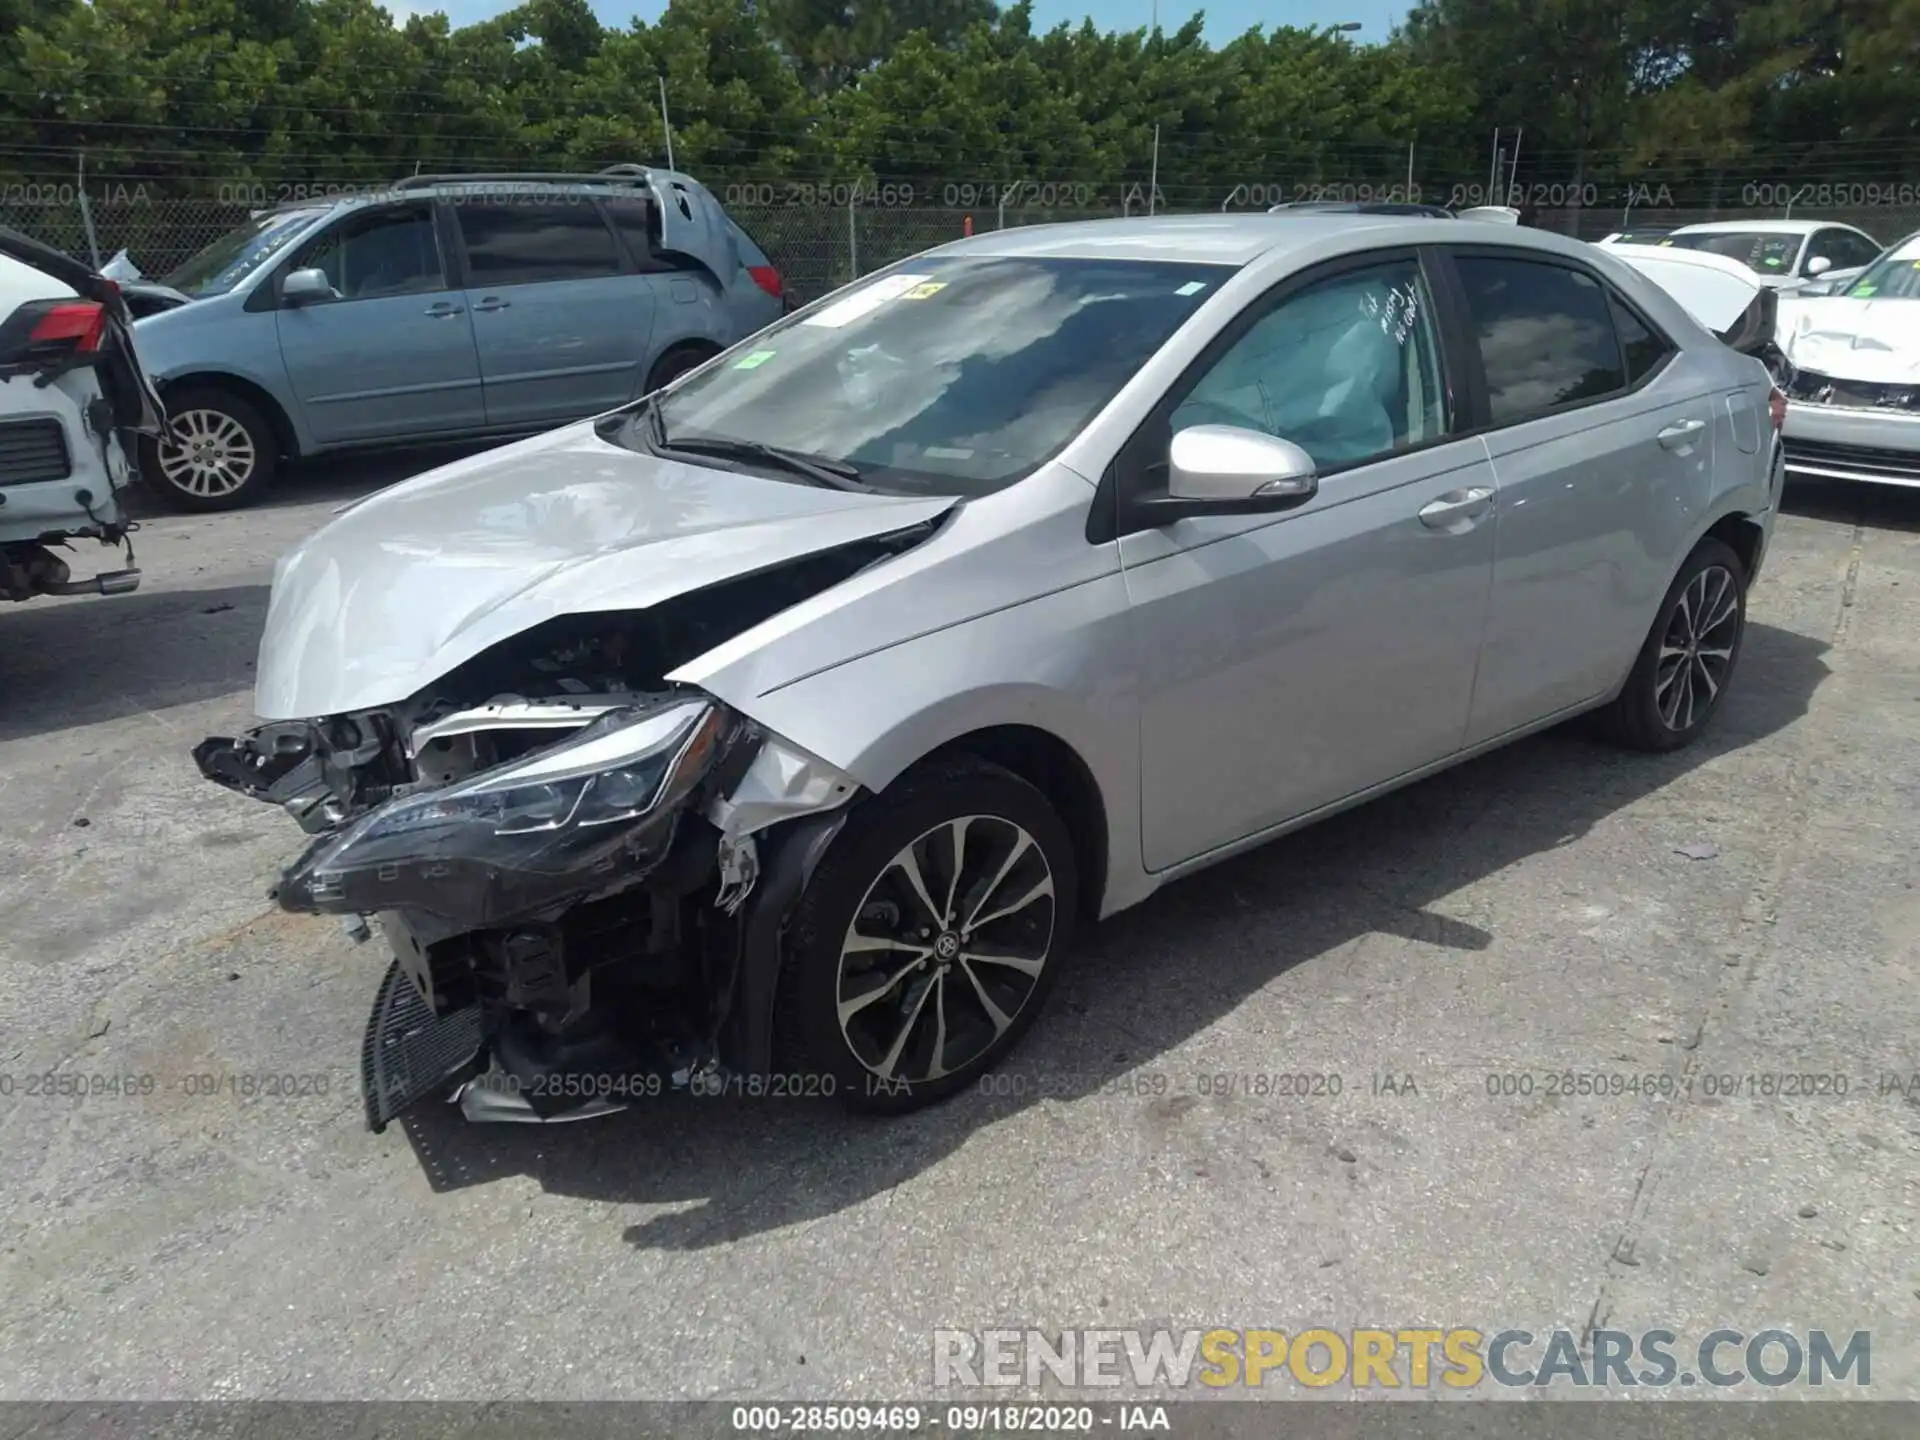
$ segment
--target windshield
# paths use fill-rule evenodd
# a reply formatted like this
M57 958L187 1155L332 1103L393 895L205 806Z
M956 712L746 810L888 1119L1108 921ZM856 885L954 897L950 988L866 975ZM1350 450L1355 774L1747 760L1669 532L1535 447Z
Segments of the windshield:
M1716 254L1736 260L1762 275L1791 275L1806 236L1790 233L1741 231L1708 233L1677 233L1662 239L1661 244Z
M164 278L163 284L196 298L225 293L272 259L324 211L316 209L264 214L222 236Z
M730 363L694 378L661 400L657 419L669 449L678 444L760 445L854 467L861 482L884 490L969 496L983 495L1025 476L1065 446L1220 285L1233 268L1177 262L966 256L922 259L845 291L760 333Z
M1840 293L1849 298L1874 299L1920 299L1920 234L1890 248Z

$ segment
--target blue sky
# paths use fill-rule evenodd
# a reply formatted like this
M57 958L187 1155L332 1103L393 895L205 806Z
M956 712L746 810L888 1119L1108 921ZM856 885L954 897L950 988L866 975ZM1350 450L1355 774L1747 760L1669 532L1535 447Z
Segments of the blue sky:
M1411 6L1398 0L1220 0L1201 6L1181 0L1161 0L1158 17L1164 30L1175 30L1197 10L1206 11L1208 41L1218 45L1256 24L1271 28L1282 25L1305 26L1357 21L1365 27L1352 38L1358 41L1382 41ZM1102 0L1096 5L1086 0L1035 0L1035 28L1043 31L1064 20L1075 24L1096 10L1104 27L1114 29L1144 28L1152 22L1153 0ZM513 7L513 0L411 0L409 4L386 0L389 10L445 11L456 25L470 23ZM665 0L593 0L593 7L604 23L623 28L635 14L650 22L664 9Z

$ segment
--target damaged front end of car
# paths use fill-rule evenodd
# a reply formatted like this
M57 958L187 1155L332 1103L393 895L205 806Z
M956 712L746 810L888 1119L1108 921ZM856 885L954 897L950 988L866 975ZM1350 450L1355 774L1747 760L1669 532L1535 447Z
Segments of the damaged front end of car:
M288 810L313 838L270 894L288 912L336 915L363 941L377 925L395 952L369 1018L361 1062L367 1123L376 1132L420 1099L451 1090L469 1119L534 1121L579 1119L670 1092L718 1093L772 1066L772 1010L781 924L859 787L855 781L697 689L662 682L628 689L619 674L637 617L600 616L549 625L400 705L365 713L263 725L241 738L211 737L193 752L205 778ZM530 682L477 704L458 699L464 689L508 676Z

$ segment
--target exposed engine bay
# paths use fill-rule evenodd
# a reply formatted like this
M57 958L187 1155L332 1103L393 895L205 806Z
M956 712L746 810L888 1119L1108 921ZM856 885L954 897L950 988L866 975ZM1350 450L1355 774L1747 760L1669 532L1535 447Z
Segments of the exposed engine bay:
M771 1064L771 1006L780 924L859 786L701 691L665 680L674 669L799 602L918 543L931 529L918 525L684 595L647 611L564 616L541 624L469 661L398 705L366 712L266 724L239 738L209 737L193 753L206 778L287 810L313 839L270 893L289 912L341 915L357 940L381 929L395 954L369 1024L362 1061L368 1123L376 1132L418 1099L451 1086L469 1119L571 1119L620 1108L634 1097L714 1087Z

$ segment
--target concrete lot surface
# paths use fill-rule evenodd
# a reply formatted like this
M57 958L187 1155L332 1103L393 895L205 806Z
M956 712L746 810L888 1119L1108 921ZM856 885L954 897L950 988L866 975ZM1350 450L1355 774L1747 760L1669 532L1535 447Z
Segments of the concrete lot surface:
M1756 595L1739 677L1709 741L1673 758L1628 756L1561 732L1521 744L1176 886L1082 940L1050 1008L996 1088L898 1122L857 1121L814 1102L677 1101L569 1127L467 1126L438 1104L376 1138L364 1129L356 1087L361 1028L386 959L328 924L280 915L263 893L302 838L289 820L198 779L189 747L243 725L272 560L343 498L407 472L407 460L290 479L272 506L231 516L155 518L136 536L146 587L125 599L42 601L0 613L0 1394L0 1398L585 1398L930 1396L936 1328L1665 1328L1695 1339L1717 1328L1872 1331L1872 1395L1920 1397L1920 495L1796 488ZM296 1076L294 1096L253 1094L271 1076ZM1262 1076L1322 1076L1300 1097Z

